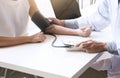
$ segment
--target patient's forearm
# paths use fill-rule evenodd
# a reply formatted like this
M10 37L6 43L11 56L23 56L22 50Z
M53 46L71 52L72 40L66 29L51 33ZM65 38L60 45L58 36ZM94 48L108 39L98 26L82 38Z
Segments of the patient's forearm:
M28 36L23 36L25 37L0 37L0 47L5 47L12 46L25 43L29 43L31 40L32 39Z
M49 26L46 30L46 32L55 34L64 35L78 35L77 30L76 29L72 29L61 26L56 25L53 25Z
M50 25L52 26L47 27L46 32L55 34L66 35L73 35L77 36L88 37L91 33L91 27L88 27L80 29L73 29L61 26L53 24L54 25Z
M72 29L63 27L61 29L54 32L55 34L68 35L74 35L78 36L77 31L76 29Z

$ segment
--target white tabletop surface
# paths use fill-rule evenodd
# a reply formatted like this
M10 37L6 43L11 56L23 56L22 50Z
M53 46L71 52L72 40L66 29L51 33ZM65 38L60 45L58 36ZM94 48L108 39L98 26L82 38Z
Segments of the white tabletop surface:
M23 72L40 76L47 78L77 78L98 58L101 54L91 54L80 52L71 52L66 50L66 48L55 48L51 46L51 44L54 39L55 38L49 35L46 35L47 39L42 43L24 44L16 46L4 48L0 48L0 66L3 67L19 71ZM93 32L91 36L87 38L85 38L74 36L69 36L57 35L58 38L55 44L56 45L61 45L63 40L74 41L80 41L85 39L85 40L89 39L102 40L100 41L106 40L105 33L106 32Z

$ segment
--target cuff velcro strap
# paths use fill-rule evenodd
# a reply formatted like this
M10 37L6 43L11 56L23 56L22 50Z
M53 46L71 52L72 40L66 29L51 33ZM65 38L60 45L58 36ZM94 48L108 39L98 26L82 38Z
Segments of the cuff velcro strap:
M32 19L33 22L40 28L42 32L45 32L45 30L51 23L49 20L44 17L43 16L39 11L38 11L34 13L31 19Z

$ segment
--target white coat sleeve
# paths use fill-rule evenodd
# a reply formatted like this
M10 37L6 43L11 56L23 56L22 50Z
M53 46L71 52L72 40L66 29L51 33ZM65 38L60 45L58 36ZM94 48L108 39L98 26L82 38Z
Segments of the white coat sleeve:
M103 0L94 13L88 17L80 17L76 19L72 20L66 20L65 22L67 27L72 28L74 28L75 26L75 28L83 26L92 26L93 30L99 31L106 27L110 24L109 13L109 7L107 1L108 0Z
M107 48L108 52L112 54L119 55L118 51L119 52L117 49L117 46L115 42L114 41L112 42L107 42Z

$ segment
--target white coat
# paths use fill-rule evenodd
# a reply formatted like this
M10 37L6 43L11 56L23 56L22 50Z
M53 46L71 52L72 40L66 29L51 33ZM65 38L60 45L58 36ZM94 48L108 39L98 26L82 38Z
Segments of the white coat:
M114 39L113 39L117 46L117 49L119 53L119 55L114 55L112 58L103 60L93 66L97 66L96 65L98 66L95 68L102 67L98 69L107 70L108 72L108 78L120 78L120 2L118 5L118 0L103 0L99 6L98 7L94 14L90 15L92 16L86 17L87 18L82 17L72 20L66 20L66 26L70 27L75 28L82 26L92 26L93 29L97 31L102 30L102 29L107 27L110 23L110 27L111 26Z

